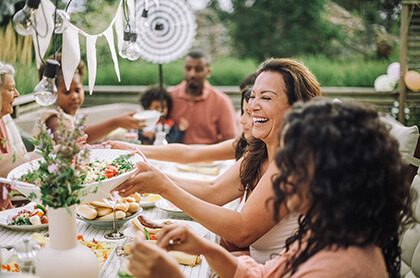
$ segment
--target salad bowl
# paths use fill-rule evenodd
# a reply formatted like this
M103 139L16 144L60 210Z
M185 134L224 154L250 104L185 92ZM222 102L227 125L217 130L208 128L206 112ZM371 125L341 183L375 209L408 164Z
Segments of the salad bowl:
M136 163L143 161L142 157L129 151L112 149L90 149L89 161L92 169L88 169L87 176L93 176L93 178L86 182L81 190L81 202L87 202L100 200L111 196L111 191L135 173L136 169ZM10 171L7 178L12 181L18 191L19 191L28 198L35 202L40 202L41 193L39 186L32 183L26 182L21 180L24 175L31 171L38 170L40 158L23 164ZM117 173L113 176L99 181L94 181L95 175L99 175L97 172L103 170L108 171L108 164L123 155L130 155L126 160L134 167L130 170L120 174ZM108 172L104 174L108 177ZM99 164L103 166L96 166Z

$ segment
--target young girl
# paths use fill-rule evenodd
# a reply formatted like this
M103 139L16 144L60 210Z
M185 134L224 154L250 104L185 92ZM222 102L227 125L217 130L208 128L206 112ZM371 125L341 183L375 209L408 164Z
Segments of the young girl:
M187 120L183 118L180 121L177 126L174 120L169 118L170 113L172 109L172 98L169 93L165 89L157 87L151 87L150 89L146 90L139 100L141 104L145 110L155 110L163 113L158 123L152 130L144 129L139 129L139 138L143 144L150 145L154 143L156 136L157 132L162 131L166 132L166 141L169 143L183 143L184 132L188 127L189 125Z

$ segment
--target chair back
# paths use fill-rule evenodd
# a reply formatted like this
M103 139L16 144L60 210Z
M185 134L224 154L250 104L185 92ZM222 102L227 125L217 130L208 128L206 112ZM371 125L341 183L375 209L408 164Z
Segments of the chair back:
M420 278L420 167L420 144L419 131L416 126L406 127L395 120L383 116L383 121L390 125L390 132L398 141L400 145L399 148L404 160L410 164L410 178L412 179L411 190L413 198L412 207L415 221L414 225L406 230L401 237L400 245L402 250L402 254L401 277Z

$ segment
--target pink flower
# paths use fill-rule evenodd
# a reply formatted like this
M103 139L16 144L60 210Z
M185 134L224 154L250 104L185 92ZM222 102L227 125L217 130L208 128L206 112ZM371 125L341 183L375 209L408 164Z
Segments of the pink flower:
M53 173L51 174L58 172L58 168L56 164L52 164L48 166L48 169L49 173Z

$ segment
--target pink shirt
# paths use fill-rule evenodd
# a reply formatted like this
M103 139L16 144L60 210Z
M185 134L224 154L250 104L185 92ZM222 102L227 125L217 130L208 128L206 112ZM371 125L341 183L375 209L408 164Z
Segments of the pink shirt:
M339 278L356 277L382 278L388 276L383 256L379 247L373 246L364 248L356 247L350 247L346 249L342 248L337 250L325 250L319 252L309 259L298 268L297 272L292 275L286 277L335 277ZM290 258L290 251L269 261L265 265L259 264L247 256L242 256L238 258L238 266L235 273L234 278L253 278L260 277L269 278L280 277L286 267L287 259Z
M234 119L234 111L232 103L228 96L212 87L206 80L202 96L193 100L186 92L186 82L184 81L170 90L173 100L173 107L171 116L179 126L179 118L184 118L189 122L189 126L185 132L184 137L184 143L189 144L212 144L236 137L236 129Z

